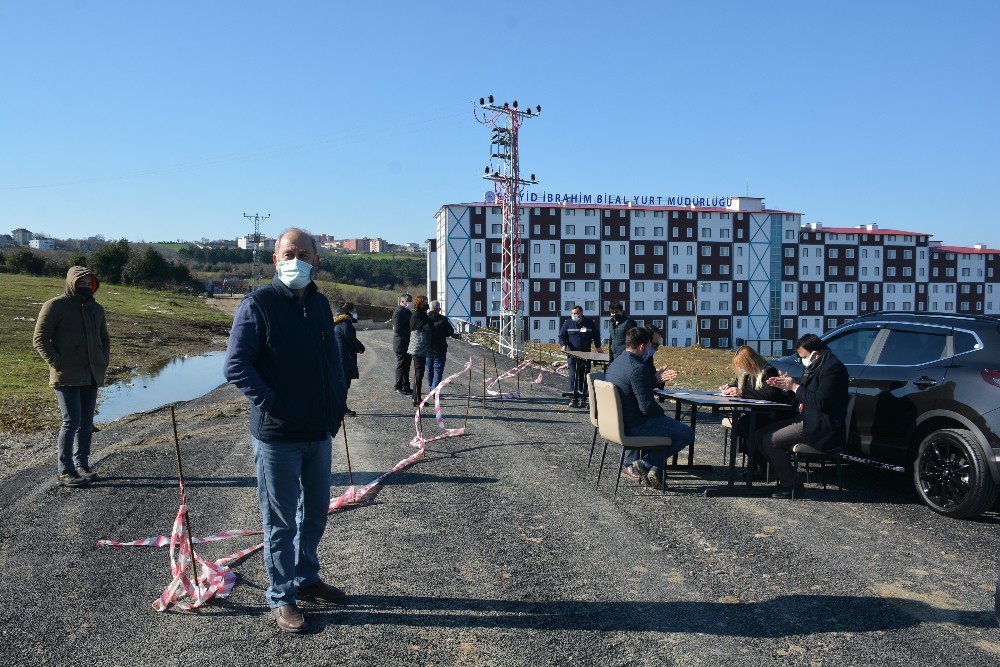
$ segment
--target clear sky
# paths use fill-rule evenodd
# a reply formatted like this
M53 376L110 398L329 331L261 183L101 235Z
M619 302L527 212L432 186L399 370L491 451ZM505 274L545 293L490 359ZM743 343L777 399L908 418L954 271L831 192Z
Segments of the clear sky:
M293 224L344 238L378 235L392 242L422 241L434 235L434 214L442 204L483 200L490 133L474 119L472 101L488 94L544 108L541 116L523 124L520 147L522 172L538 174L537 192L766 197L767 207L803 213L803 220L837 227L870 224L925 233L948 245L999 244L1000 144L1000 1L984 0L886 2L855 0L826 3L767 0L485 3L471 0L386 2L215 0L0 0L0 232L21 227L60 238L96 235L142 241L232 238L252 230L243 213L271 214L261 230L272 236Z

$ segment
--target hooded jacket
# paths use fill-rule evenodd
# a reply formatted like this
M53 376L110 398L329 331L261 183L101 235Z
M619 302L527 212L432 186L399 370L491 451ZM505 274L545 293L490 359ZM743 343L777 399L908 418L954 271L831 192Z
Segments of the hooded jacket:
M431 354L438 357L445 357L448 350L448 339L454 335L455 331L453 326L449 318L444 316L439 312L432 311L429 316L432 329L430 342L431 350Z
M339 346L345 379L359 379L359 373L357 355L365 352L365 347L357 337L352 314L340 309L333 319L336 338Z
M49 366L49 385L53 387L103 385L109 361L110 341L104 310L92 297L83 298L76 293L76 283L81 277L91 276L94 294L100 288L98 277L85 267L73 266L67 271L65 293L43 303L37 319L33 337L33 346Z
M333 315L328 301L311 281L299 298L275 276L271 285L252 292L239 306L234 317L224 368L225 379L236 387L251 401L250 430L253 436L266 442L294 442L317 441L336 434L346 411L346 390L341 357L334 330Z

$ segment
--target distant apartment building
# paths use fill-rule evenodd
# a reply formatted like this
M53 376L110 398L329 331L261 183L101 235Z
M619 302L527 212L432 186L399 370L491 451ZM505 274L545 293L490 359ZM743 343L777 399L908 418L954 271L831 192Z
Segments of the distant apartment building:
M354 239L343 239L340 246L345 250L349 250L359 252L373 253L386 251L388 243L383 239L363 237Z
M34 238L29 241L29 247L35 249L45 249L50 250L55 249L55 243L53 239L43 238Z
M256 241L258 250L274 251L276 239L261 235L255 239L253 233L237 238L237 246L241 249L253 249Z
M17 228L19 229L12 230L10 234L18 245L23 246L27 246L34 235L29 230L22 228Z
M746 341L775 342L786 351L797 337L808 332L821 333L862 314L886 309L1000 315L1000 250L946 246L931 240L927 233L877 228L875 224L829 228L819 223L802 224L802 213L765 208L762 197L680 198L693 204L656 205L628 199L611 204L569 202L524 204L520 210L521 309L526 339L553 342L572 305L581 305L588 316L598 317L605 338L609 330L608 305L620 301L636 322L660 326L669 345L729 348ZM448 316L492 327L499 323L502 216L498 205L481 203L443 205L436 214L437 234L429 243L427 281L430 297L441 300Z
M403 243L403 248L406 252L410 252L417 253L422 252L424 248L421 244L413 242Z

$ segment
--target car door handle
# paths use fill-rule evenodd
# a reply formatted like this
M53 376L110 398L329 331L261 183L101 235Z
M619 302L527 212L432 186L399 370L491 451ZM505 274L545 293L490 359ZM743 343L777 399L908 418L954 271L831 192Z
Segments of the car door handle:
M926 389L930 387L936 386L937 382L935 380L928 378L924 377L913 381L913 384L917 387L921 389Z

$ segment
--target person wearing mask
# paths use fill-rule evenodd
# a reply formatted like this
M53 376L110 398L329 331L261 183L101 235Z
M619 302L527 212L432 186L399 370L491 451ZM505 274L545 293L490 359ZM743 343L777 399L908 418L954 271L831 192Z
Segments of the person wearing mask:
M793 418L774 423L764 431L759 441L759 449L767 458L779 482L778 487L771 497L785 499L802 494L802 485L795 480L790 458L790 450L795 444L804 443L824 451L836 451L844 447L846 440L846 428L849 397L849 375L846 367L816 334L805 334L795 342L795 350L805 370L801 379L796 380L783 372L767 379L767 384L772 387L792 392L801 412Z
M666 383L674 381L678 375L677 371L666 366L657 369L655 365L655 355L659 350L662 344L662 332L657 326L647 326L651 337L650 347L652 348L653 354L648 357L646 363L651 375L654 389L664 389Z
M629 317L624 311L621 303L612 303L609 309L609 313L611 318L611 327L608 341L609 354L612 361L618 356L623 353L626 348L626 333L630 330L637 327L636 322Z
M97 276L84 266L72 266L67 273L64 293L45 302L39 312L33 334L33 346L49 367L49 385L54 389L61 414L62 422L57 441L58 484L71 488L85 486L97 477L89 461L98 388L103 386L109 361L110 343L104 308L92 298L101 285Z
M590 352L594 346L597 352L601 352L601 343L599 331L594 321L584 316L582 308L578 305L573 305L570 318L562 323L557 340L563 352L574 351ZM579 359L571 355L567 355L567 365L569 376L568 391L573 395L568 407L577 408L587 404L587 394L586 377L591 368L591 362Z
M429 306L427 297L419 294L414 301L413 310L410 320L410 338L407 350L412 359L414 372L412 387L412 403L415 407L421 404L421 392L426 366L426 359L430 352L431 336L431 324L428 316Z
M350 302L343 302L334 317L334 329L341 356L346 388L348 394L353 379L359 379L358 354L365 353L365 346L358 340L354 324L358 318L354 304ZM348 406L345 412L347 416L357 416L356 412Z
M645 327L633 327L626 335L626 350L609 364L605 379L613 383L619 390L625 436L659 436L671 438L672 444L668 449L654 450L641 458L635 453L621 472L632 479L645 480L652 488L661 489L666 485L663 470L666 459L694 443L695 435L691 427L667 416L653 393L652 376L646 362L652 357L651 334Z
M412 394L409 377L411 357L407 350L410 338L410 320L413 303L411 294L405 293L400 296L398 304L391 318L393 334L393 349L396 359L395 379L394 390L397 394L408 395Z
M449 319L441 314L441 306L439 300L432 300L429 306L429 318L431 325L430 353L425 361L428 371L428 381L429 391L434 389L442 380L445 366L448 347L448 339L454 335L455 331Z
M306 621L296 602L300 599L339 604L346 601L346 592L321 580L318 546L326 526L330 498L331 446L346 411L346 388L340 351L337 343L330 304L311 279L319 260L317 242L307 231L293 227L279 235L273 257L276 272L271 284L254 291L242 301L235 314L224 364L225 379L240 390L250 402L249 425L256 469L258 496L263 525L264 561L269 580L266 597L273 620L282 631L300 633L307 629Z
M794 396L783 388L769 386L768 380L779 376L778 371L754 349L746 345L741 345L735 352L732 363L736 378L728 384L719 387L720 392L727 396L770 401L790 405L794 405ZM749 436L749 428L750 416L745 414L738 417L732 425L740 453L746 453L746 440ZM756 428L761 430L783 417L770 415L762 412L757 417ZM757 457L751 474L756 478L762 478L764 474L764 462L761 457Z

